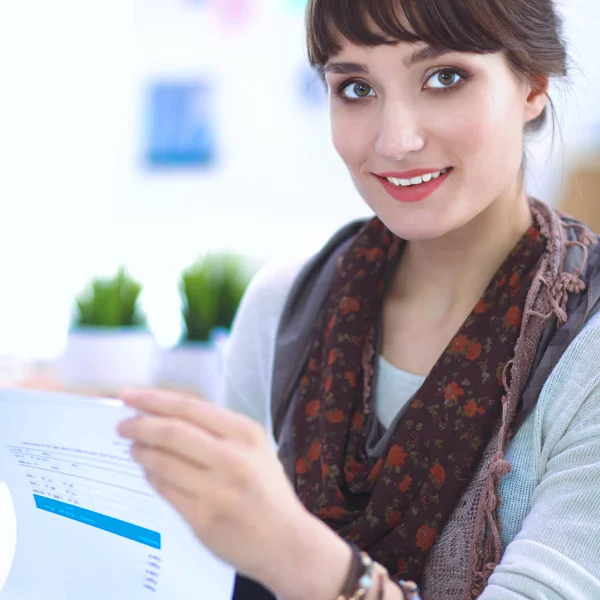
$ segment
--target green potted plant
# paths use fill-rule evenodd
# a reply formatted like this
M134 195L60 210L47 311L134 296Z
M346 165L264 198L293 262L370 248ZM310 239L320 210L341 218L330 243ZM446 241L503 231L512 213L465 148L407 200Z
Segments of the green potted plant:
M229 332L232 325L241 301L252 278L253 270L245 260L234 254L226 254L219 257L221 275L218 295L219 299L217 310L217 315L214 329L218 332Z
M209 257L202 260L198 260L182 272L179 287L184 325L182 344L206 343L210 341L213 329L216 325L219 311L218 305L219 299L220 273L216 267L214 257Z
M221 372L222 355L228 338L229 331L241 300L251 278L252 273L247 261L240 256L230 253L213 253L197 260L182 271L179 288L181 298L183 325L183 333L179 344L168 351L164 361L163 378L167 384L183 386L197 391L210 400L216 400Z
M74 313L63 358L63 376L70 387L92 387L112 390L126 385L151 385L153 378L155 344L153 336L148 327L146 317L140 309L139 302L142 285L131 276L122 266L114 276L92 279L76 297L74 303Z

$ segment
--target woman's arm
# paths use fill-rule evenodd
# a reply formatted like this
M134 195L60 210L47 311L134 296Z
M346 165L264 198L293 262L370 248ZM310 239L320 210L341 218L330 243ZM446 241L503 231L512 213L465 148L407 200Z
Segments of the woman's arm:
M273 450L274 442L270 430L269 391L276 331L288 292L302 263L264 268L254 279L239 308L230 340L219 407L162 391L133 393L123 396L131 405L155 416L140 418L124 425L120 432L134 441L134 455L145 469L152 484L182 515L211 550L242 573L262 583L282 600L336 600L349 571L352 553L350 547L324 523L307 512L297 499ZM387 580L383 600L402 600L401 588ZM381 600L373 592L364 600Z
M119 433L133 442L132 455L144 469L149 482L184 518L202 542L217 556L243 574L263 584L283 600L336 600L350 569L352 553L350 547L321 521L307 512L298 499L262 427L247 417L183 394L154 390L124 392L121 398L141 415L120 424ZM386 600L399 600L402 592L389 584Z
M539 482L532 496L531 508L514 540L508 545L502 560L495 570L480 600L571 600L597 600L600 596L600 318L596 318L576 339L560 361L542 392L533 421L533 446L539 461Z
M302 267L302 262L286 264L273 264L262 268L253 279L243 298L235 318L228 343L222 378L221 391L218 404L260 422L266 430L273 446L276 446L271 434L272 428L270 412L270 394L275 342L279 321L290 289L298 273Z

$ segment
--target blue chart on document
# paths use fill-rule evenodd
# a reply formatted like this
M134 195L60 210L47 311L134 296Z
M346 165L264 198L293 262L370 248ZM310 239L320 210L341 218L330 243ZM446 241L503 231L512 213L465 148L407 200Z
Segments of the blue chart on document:
M19 446L10 446L11 453L25 472L37 508L105 531L128 539L157 550L161 550L161 535L157 530L158 526L156 500L153 494L138 488L142 476L138 468L127 457L87 451L79 449L29 443ZM142 579L142 586L155 592L158 582L161 558L158 553L149 551ZM113 482L116 475L123 480L120 484L108 482L108 476ZM146 527L135 524L142 514Z
M0 593L0 599L23 600L38 597L50 600L125 598L131 600L149 598L230 600L234 572L205 549L177 513L153 491L146 481L142 469L130 458L129 445L115 435L117 423L128 415L127 410L114 401L97 401L33 392L13 392L1 390L0 395L0 439L4 442L0 454L0 475L8 484L17 514L17 545L13 563L5 586Z

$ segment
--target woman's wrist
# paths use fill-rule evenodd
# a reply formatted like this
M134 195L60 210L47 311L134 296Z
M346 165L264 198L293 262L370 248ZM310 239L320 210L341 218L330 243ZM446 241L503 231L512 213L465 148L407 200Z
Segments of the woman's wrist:
M383 596L382 596L384 600L403 600L403 594L399 586L392 582L392 580L386 577L383 583ZM377 590L375 590L368 596L367 600L377 600Z
M280 600L335 600L346 579L352 558L352 551L349 545L326 525L321 521L307 512L303 512L295 523L290 523L291 527L277 560L260 579Z
M321 521L302 509L295 519L288 519L286 524L278 529L281 534L281 546L271 562L265 565L265 571L256 578L281 600L337 600L351 569L354 559L353 548ZM381 585L374 585L364 600L402 600L407 597L411 600L418 600L418 594L404 594L398 585L387 576L382 581L384 595L380 594ZM407 593L412 585L407 584Z

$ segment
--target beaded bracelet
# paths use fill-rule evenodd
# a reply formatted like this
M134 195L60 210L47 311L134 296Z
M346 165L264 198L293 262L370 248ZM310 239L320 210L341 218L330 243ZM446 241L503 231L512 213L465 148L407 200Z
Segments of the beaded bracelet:
M353 551L353 557L350 569L344 585L336 600L364 600L372 589L377 579L379 583L379 595L382 595L384 587L384 581L388 574L387 570L378 563L375 563L368 554L362 551L354 545L350 544Z
M408 582L403 580L400 580L397 582L403 594L403 600L420 600L420 591L419 587L416 583L412 582Z
M348 600L353 594L364 571L362 564L362 552L355 544L349 544L352 551L352 559L344 585L335 600Z
M350 544L352 551L352 562L344 584L336 600L365 600L371 590L377 584L377 600L383 600L385 588L385 580L390 577L388 571L381 565L373 561L367 553L362 551L355 544ZM401 580L397 582L403 594L404 600L419 600L419 587L413 582L408 582Z
M377 600L384 600L385 590L385 582L389 579L389 575L386 569L376 563L376 567L379 567L378 572L379 578L378 576L378 581Z

